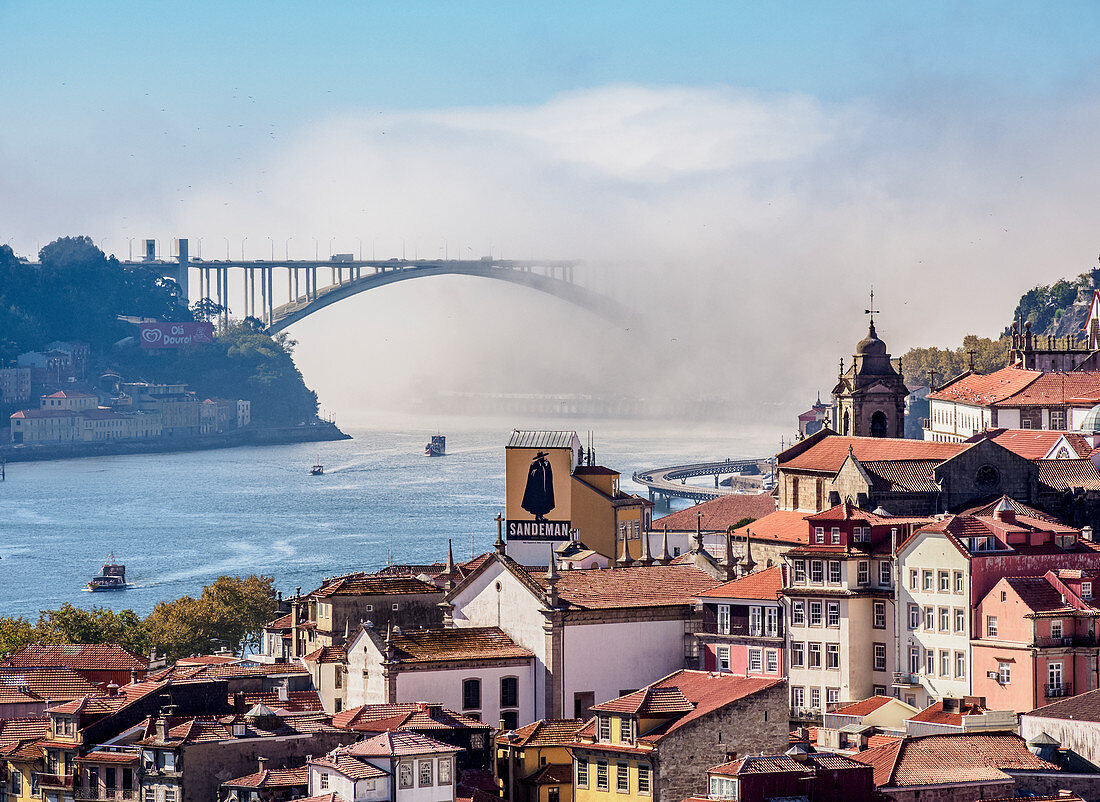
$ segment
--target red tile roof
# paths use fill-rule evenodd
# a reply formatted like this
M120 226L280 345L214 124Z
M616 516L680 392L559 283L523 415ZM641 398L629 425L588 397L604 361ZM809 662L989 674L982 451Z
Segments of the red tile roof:
M460 748L419 733L411 731L387 731L344 748L351 756L362 757L394 757L443 752L460 752Z
M302 657L304 661L322 664L343 663L347 663L347 655L344 647L340 646L324 646Z
M163 688L163 683L150 681L127 685L120 687L114 695L108 695L97 691L96 695L87 695L53 707L49 708L47 712L71 714L86 714L91 715L106 714L118 711L139 700L159 691Z
M11 667L64 667L76 670L135 670L144 671L148 665L148 658L134 653L121 646L92 644L81 644L77 645L29 645L8 656L0 665Z
M968 438L967 442L977 442L989 438L999 445L1027 459L1036 460L1046 457L1063 436L1079 458L1088 457L1093 450L1084 436L1075 433L1053 430L1019 429L1008 429L1001 428L987 430Z
M638 739L642 742L654 743L663 737L714 711L739 700L786 682L782 680L738 676L730 674L715 674L702 671L680 670L638 691L597 706L592 709L613 712L639 712L670 718L670 723ZM591 733L587 724L578 734L583 736ZM595 747L602 750L612 747L607 744L599 744ZM646 691L657 691L651 695L646 695Z
M584 725L584 721L580 719L543 719L524 726L515 730L513 739L509 740L505 735L499 735L496 740L501 744L510 744L516 747L536 747L553 746L573 743L577 732Z
M928 394L930 400L952 401L981 406L996 404L1017 394L1042 377L1042 372L1007 367L989 374L967 374Z
M299 786L308 786L308 776L309 770L307 766L297 767L298 768L280 769L267 769L223 782L222 787L245 788L285 788Z
M1034 710L1026 715L1042 718L1060 719L1090 722L1100 722L1100 690L1092 690L1064 699L1060 700Z
M910 717L911 721L955 726L962 727L964 715L980 715L987 712L986 708L974 703L960 703L960 712L948 711L944 710L944 703L940 701L930 705L918 713Z
M784 583L783 576L783 566L777 565L770 568L755 572L729 582L719 585L700 595L705 598L746 599L776 601Z
M342 729L361 732L378 732L403 729L421 730L492 729L490 725L437 704L421 703L395 703L366 705L349 709L336 714L333 718L333 726Z
M877 710L883 706L893 701L892 697L876 695L863 700L852 703L835 709L831 712L838 715L855 716L865 716Z
M1028 384L1015 394L1000 400L998 404L1004 406L1017 406L1034 405L1049 406L1053 404L1062 404L1068 401L1077 405L1093 405L1100 402L1100 371L1075 371L1067 373L1050 372L1040 374L1038 379Z
M340 748L321 757L308 761L309 765L330 768L353 780L372 779L388 776L387 772L367 762L356 758L348 754L345 748Z
M395 659L401 663L457 660L486 660L508 658L524 658L533 657L533 652L514 643L508 635L498 627L463 627L426 630L412 630L390 636L390 642L395 652Z
M875 787L921 786L948 783L971 783L1009 780L1004 771L1055 771L1058 767L1031 754L1022 738L1014 734L995 732L941 735L901 739L854 754L851 759L873 766Z
M328 792L328 793L292 800L292 802L349 802L342 796L335 792Z
M157 681L170 679L174 681L186 679L223 679L249 677L298 675L309 675L308 669L297 663L275 663L273 664L247 665L217 665L183 666L174 665L149 674L148 679Z
M279 692L264 692L242 693L245 709L252 709L256 704L261 704L275 711L296 712L323 712L324 707L317 691L313 690L305 691L288 691L286 700L279 700ZM229 702L233 701L232 694Z
M318 588L308 595L320 598L336 596L392 595L443 593L442 589L433 584L412 576L367 574L363 573L356 573L327 580Z
M944 461L966 450L971 445L963 444L893 438L847 437L836 435L829 435L785 461L781 453L778 468L820 471L836 473L849 455L849 447L858 461L934 460Z
M582 609L613 609L639 607L664 607L693 604L693 598L716 586L718 582L707 573L688 565L650 565L597 569L582 569L562 571L557 586L558 598L566 605ZM537 580L546 583L540 575Z
M733 534L737 537L744 537L751 533L752 539L771 540L796 544L807 544L809 539L809 530L805 519L809 513L797 511L778 510L763 517L752 523L738 529Z
M549 764L542 766L530 775L522 779L525 782L534 785L553 785L568 784L572 783L573 769L571 764Z
M1064 490L1072 488L1083 488L1087 490L1100 490L1100 473L1090 459L1064 459L1036 460L1038 482L1056 490Z
M700 526L702 531L725 532L729 527L747 517L759 519L776 511L775 498L769 493L758 494L731 494L722 496L653 520L650 530L658 532L666 528L670 531L696 531L697 516L701 514Z

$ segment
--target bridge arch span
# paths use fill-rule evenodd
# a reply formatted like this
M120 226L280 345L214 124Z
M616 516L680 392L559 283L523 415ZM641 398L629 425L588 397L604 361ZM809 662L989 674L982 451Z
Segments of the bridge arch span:
M517 268L461 263L450 265L444 262L426 265L404 266L379 270L341 284L332 285L319 290L314 298L304 297L275 308L267 332L276 333L328 306L364 292L401 281L447 275L475 276L509 282L551 295L584 309L616 325L627 326L630 316L629 308L606 296L569 281Z

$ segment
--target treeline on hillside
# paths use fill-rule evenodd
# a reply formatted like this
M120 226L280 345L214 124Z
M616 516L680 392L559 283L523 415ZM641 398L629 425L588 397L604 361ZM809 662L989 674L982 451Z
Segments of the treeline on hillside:
M42 611L34 623L23 617L0 616L0 654L9 654L29 644L105 644L120 645L145 655L152 649L172 660L191 655L209 653L225 647L237 654L259 645L262 627L276 616L277 608L273 578L252 575L246 578L223 576L204 588L198 598L184 596L172 601L158 603L152 612L143 619L129 609L117 612L101 607L85 610L66 603L60 609Z
M292 358L293 341L284 334L269 337L255 318L232 324L210 345L151 352L139 348L133 326L117 320L119 316L141 316L172 322L196 319L192 311L182 304L178 283L161 275L162 266L125 264L105 255L87 236L61 238L40 249L38 266L18 261L9 245L0 246L0 367L12 364L19 353L39 349L52 340L78 340L91 345L91 370L116 370L125 380L189 384L201 397L249 398L254 422L293 425L314 417L318 408L316 394L307 388ZM200 302L194 308L200 319L208 319L211 311Z
M1030 322L1032 331L1037 334L1051 334L1065 310L1075 303L1079 289L1095 286L1100 277L1100 270L1093 270L1079 275L1074 279L1062 279L1050 285L1038 285L1023 295L1014 311L1013 319ZM1005 328L1005 335L1011 334L1011 326Z

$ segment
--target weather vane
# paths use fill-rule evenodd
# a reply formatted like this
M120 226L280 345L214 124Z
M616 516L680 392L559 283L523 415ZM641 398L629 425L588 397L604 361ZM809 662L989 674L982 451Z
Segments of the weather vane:
M865 310L865 314L868 314L870 317L870 323L873 327L873 315L879 311L874 308L874 296L873 285L871 285L870 294L870 301L869 308Z

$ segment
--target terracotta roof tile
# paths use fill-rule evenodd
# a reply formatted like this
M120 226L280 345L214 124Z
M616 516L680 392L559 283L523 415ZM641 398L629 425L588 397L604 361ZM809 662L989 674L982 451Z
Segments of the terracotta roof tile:
M313 690L305 691L288 691L286 700L280 700L278 691L268 692L242 693L245 707L250 709L259 703L275 711L298 712L323 712L324 707L317 691ZM230 695L231 703L234 697Z
M148 665L148 658L134 653L121 646L113 645L82 644L78 645L29 645L10 655L2 662L3 666L20 668L31 667L64 667L76 670L135 670L144 671Z
M797 511L778 510L763 517L752 523L738 529L733 533L735 537L745 537L751 533L752 539L771 540L796 544L806 544L809 540L809 530L806 520L808 513Z
M861 461L861 464L871 477L874 491L881 492L935 493L941 491L934 478L934 468L943 461L938 459L915 459L913 460L875 460Z
M693 604L693 597L711 589L719 583L707 573L686 565L650 565L599 569L583 569L562 571L557 586L558 597L566 605L582 609L606 609L686 605ZM540 583L546 581L539 576Z
M296 767L298 768L280 769L267 769L223 782L222 787L245 788L285 788L299 786L308 786L308 766Z
M979 374L973 373L963 376L928 394L928 399L960 402L973 405L992 405L1011 397L1023 390L1043 376L1042 372L1019 369L1014 367L1007 367L989 374Z
M392 635L390 641L396 653L396 659L402 663L450 660L474 660L533 657L533 652L516 644L498 627L463 627L426 630L414 630Z
M328 580L308 595L320 598L327 598L333 596L396 595L442 593L442 589L433 584L412 576L357 573Z
M76 757L76 761L87 763L112 764L129 764L136 763L139 758L138 750L119 751L93 750L85 755Z
M1042 718L1073 720L1091 722L1100 722L1100 690L1092 690L1058 701L1032 711L1026 715Z
M411 731L387 731L362 741L340 749L355 757L388 757L414 755L441 752L459 752L461 749L425 735Z
M1100 473L1090 459L1063 459L1041 460L1034 461L1037 467L1037 478L1040 483L1056 490L1065 490L1071 488L1083 488L1087 490L1100 490Z
M387 772L365 761L348 754L345 747L309 761L309 765L330 768L354 780L381 778L387 776Z
M856 716L865 716L877 710L883 706L893 701L892 697L876 695L863 700L852 703L835 709L831 712L837 715Z
M965 442L978 442L988 438L1001 446L1027 459L1036 460L1044 458L1054 447L1056 443L1064 437L1079 459L1089 456L1093 450L1084 436L1071 432L1052 430L1030 429L1012 429L999 428L983 431L969 438Z
M910 717L911 721L957 726L961 727L963 722L963 716L970 715L980 715L987 712L986 708L976 704L962 704L960 712L947 711L943 708L945 704L941 701L932 704Z
M515 739L511 741L503 735L498 736L497 741L502 744L510 743L517 747L541 747L573 743L576 735L586 722L580 719L543 719L531 723L514 731Z
M304 661L322 664L341 663L347 663L346 649L342 646L323 646L308 654L302 658Z
M1043 512L1007 496L1003 496L978 506L957 510L958 515L974 515L986 517L991 517L999 504L1003 501L1007 501L1017 515L1023 515L1035 520L1047 522L1061 523L1058 519Z
M548 764L541 767L527 777L522 781L533 785L546 785L567 784L572 783L573 769L571 764Z
M701 514L700 526L702 531L725 532L729 527L747 517L759 519L776 511L775 499L769 492L758 494L731 494L722 496L667 515L652 521L651 530L658 532L666 528L671 531L696 531L696 515Z
M794 469L820 471L834 473L839 470L849 455L849 446L858 461L931 460L944 461L971 447L965 444L891 438L849 437L831 434L785 461L780 461L777 466L782 469Z
M362 732L380 732L392 729L429 730L492 729L491 725L436 704L420 703L367 704L340 712L333 717L333 726L343 729Z
M1007 779L1006 771L1053 771L1058 767L1031 754L1022 738L1010 733L993 732L926 736L917 738L908 738L863 751L852 756L854 760L872 765L876 787L920 786L947 783L995 781Z
M783 566L777 565L770 568L755 572L715 587L699 595L705 598L747 599L776 601L784 583L783 574Z
M323 794L317 795L310 797L299 798L291 801L294 802L349 802L342 796L335 792L330 792Z

